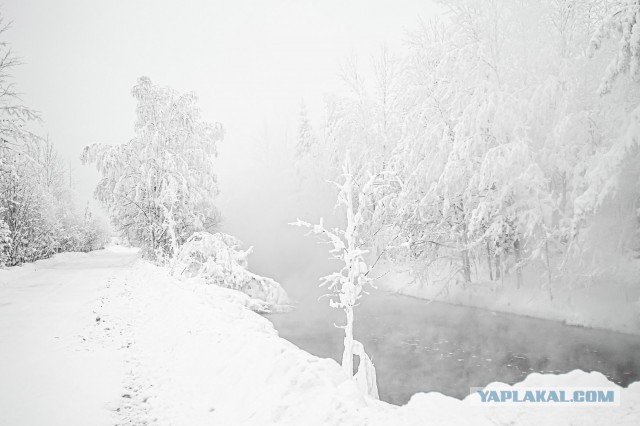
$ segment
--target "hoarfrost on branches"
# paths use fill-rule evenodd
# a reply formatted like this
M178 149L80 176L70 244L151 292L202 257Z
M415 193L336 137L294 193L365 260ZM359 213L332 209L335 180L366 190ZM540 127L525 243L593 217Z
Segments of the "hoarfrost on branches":
M329 291L330 307L342 309L345 313L347 323L342 327L345 333L342 366L343 370L348 377L353 377L353 355L357 354L361 361L356 377L359 386L371 396L378 398L375 375L375 369L364 351L363 345L354 339L353 331L354 317L354 308L362 297L366 285L371 284L373 280L369 276L369 268L364 258L368 251L362 248L363 242L361 234L366 212L369 208L369 199L373 192L377 176L370 175L362 185L358 184L348 153L343 166L342 183L336 183L338 194L336 207L344 210L346 217L345 229L325 227L322 218L318 225L298 220L290 225L311 229L308 234L313 234L331 246L329 251L334 259L340 260L343 264L340 270L321 278L321 286L326 286Z

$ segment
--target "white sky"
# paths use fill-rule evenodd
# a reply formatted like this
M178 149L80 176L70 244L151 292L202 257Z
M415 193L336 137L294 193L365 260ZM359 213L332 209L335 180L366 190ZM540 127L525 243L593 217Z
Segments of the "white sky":
M437 10L431 1L410 0L382 1L295 0L232 1L110 0L5 0L1 7L6 18L14 22L6 37L25 64L15 71L16 82L26 104L40 111L45 121L43 128L61 153L72 165L78 193L83 200L89 198L97 181L97 173L79 164L78 157L84 145L95 142L122 143L133 137L134 105L130 92L139 75L149 76L154 83L170 86L180 91L194 91L199 95L204 119L223 122L227 131L217 166L222 192L219 203L229 221L234 222L234 213L246 207L240 198L248 199L260 193L264 178L253 171L260 156L258 147L293 141L301 99L316 114L320 111L323 93L341 90L337 76L341 62L354 53L365 62L385 44L392 49L401 45L406 30L416 26L419 19L429 20ZM244 225L236 220L238 234Z

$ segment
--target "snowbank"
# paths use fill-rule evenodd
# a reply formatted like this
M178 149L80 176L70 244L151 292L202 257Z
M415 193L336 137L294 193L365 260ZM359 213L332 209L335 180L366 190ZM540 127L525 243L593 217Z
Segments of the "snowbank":
M506 276L504 284L494 281L485 281L473 282L464 286L459 282L426 284L422 279L414 279L408 271L398 268L388 273L377 283L381 289L420 298L508 313L563 322L567 324L615 331L632 334L640 335L640 261L636 263L637 275L630 277L634 285L614 280L601 279L584 286L556 286L551 290L554 297L550 298L549 293L534 275L525 276L523 288L517 288L512 275Z

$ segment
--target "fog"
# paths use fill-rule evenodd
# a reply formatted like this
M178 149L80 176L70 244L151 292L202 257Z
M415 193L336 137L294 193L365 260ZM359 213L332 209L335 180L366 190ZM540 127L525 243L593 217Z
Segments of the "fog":
M321 120L324 95L344 90L338 74L342 63L354 55L366 64L383 46L400 47L407 31L421 19L431 19L437 6L421 0L382 1L244 1L224 2L196 1L76 1L44 2L33 0L16 0L3 4L4 13L14 23L6 36L23 63L14 73L25 103L43 114L42 132L46 132L68 163L79 200L91 200L98 175L92 167L79 165L78 155L86 144L97 142L116 144L132 139L135 103L129 92L139 76L146 75L158 84L182 91L194 91L199 97L204 119L224 123L226 134L216 166L221 190L218 203L224 218L220 229L236 235L256 250L250 260L256 271L287 282L290 275L320 261L323 252L312 239L305 239L299 229L290 229L286 224L299 217L312 220L331 211L331 203L325 195L300 194L291 162L300 104L304 102L313 121ZM311 275L323 273L318 267Z
M273 397L273 415L284 420L299 394L327 407L327 413L342 413L353 396L358 416L376 399L407 406L431 419L432 410L416 392L436 391L462 399L471 388L498 381L512 384L536 373L600 372L623 387L640 378L640 46L639 1L379 0L266 0L262 1L92 0L10 0L1 6L1 18L12 23L0 45L0 113L0 279L0 290L12 299L0 309L9 327L0 328L15 359L37 364L30 341L46 342L37 353L50 353L59 329L40 333L68 313L84 315L63 321L86 330L67 328L66 335L94 346L68 345L74 353L110 347L130 373L114 413L160 419L152 408L202 398L203 382L229 393L222 374L240 388L237 401L246 401L246 387L265 386L249 400ZM234 241L208 228L218 209L221 217L216 230L238 238L251 252L248 268ZM220 399L208 397L197 413L213 416L230 411ZM155 399L165 386L181 390L180 377L194 393ZM152 371L150 365L177 361L177 370ZM111 243L118 230L138 249ZM106 212L93 193L111 210L112 229L105 230ZM197 111L190 96L177 97L163 88L197 95ZM22 316L38 320L23 334ZM22 374L15 374L5 393L11 395ZM276 338L265 316L281 336L302 350ZM42 316L51 303L65 309ZM353 389L343 386L342 377L355 380ZM42 121L34 124L32 109L41 113ZM556 376L536 383L559 384ZM195 348L204 363L192 363ZM309 356L335 358L339 365ZM596 386L610 383L590 375ZM325 275L329 289L318 287Z
M282 136L272 136L266 131L262 136L257 136L252 144L224 145L219 156L218 165L221 192L218 202L222 215L220 230L238 237L248 246L253 246L254 251L249 260L251 269L259 274L272 277L283 283L294 300L307 299L312 294L314 299L320 295L317 290L318 278L331 272L331 266L328 260L327 246L319 244L315 238L305 236L306 232L288 224L299 218L315 222L321 217L334 222L340 219L334 216L333 205L335 201L334 190L330 183L319 180L313 183L301 181L300 176L296 171L290 143L294 139L285 132L283 142L272 140Z

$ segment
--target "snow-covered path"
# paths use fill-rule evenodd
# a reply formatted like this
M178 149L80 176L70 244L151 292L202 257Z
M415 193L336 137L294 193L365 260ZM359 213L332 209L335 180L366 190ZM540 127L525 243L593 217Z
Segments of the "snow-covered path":
M20 268L0 272L0 388L0 425L62 425L113 424L114 415L104 404L108 401L116 401L120 395L124 372L124 353L114 344L116 330L110 328L107 322L99 318L97 313L105 302L105 295L111 283L124 281L130 272L130 266L137 256L135 252L116 253L103 251L89 254L67 254Z
M640 383L623 390L621 407L532 407L490 408L470 405L469 398L462 401L436 393L416 394L406 406L398 407L364 397L335 361L312 356L279 337L269 321L245 308L243 294L213 286L174 281L165 271L137 258L136 252L118 247L88 254L65 254L21 268L0 271L0 425L234 425L238 424L341 425L409 425L440 424L452 425L573 424L637 424L640 414ZM561 376L532 374L522 386L614 386L602 374L576 371Z

